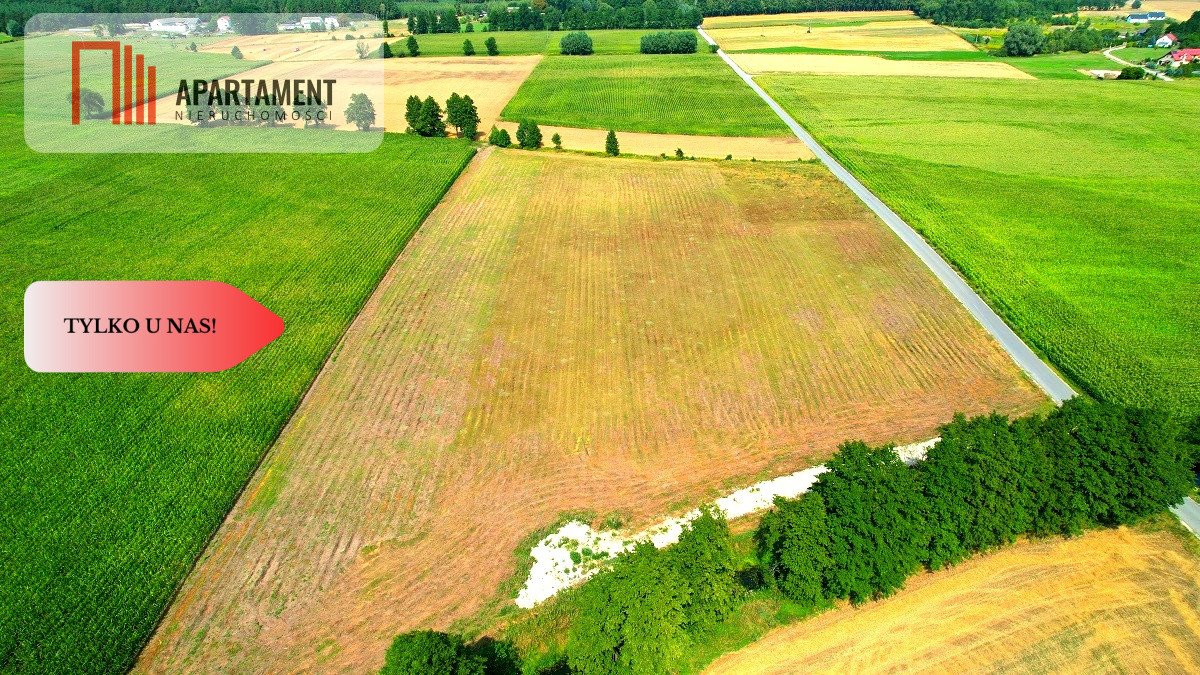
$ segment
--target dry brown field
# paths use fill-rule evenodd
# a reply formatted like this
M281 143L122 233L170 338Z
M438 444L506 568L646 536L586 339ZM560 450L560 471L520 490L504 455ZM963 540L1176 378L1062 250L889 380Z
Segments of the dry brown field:
M853 55L737 53L729 55L742 69L753 75L772 73L777 74L796 73L826 75L858 75L1005 79L1036 79L1032 76L1006 63L991 61L910 61L890 60L875 56Z
M136 668L148 672L221 672L374 671L396 633L418 627L447 628L492 606L515 571L519 543L566 511L619 512L634 529L768 476L792 472L825 459L844 438L900 442L926 439L956 411L1023 413L1046 406L1045 399L923 265L830 174L817 165L603 158L561 153L484 149L409 243L338 347L179 593Z
M365 93L376 105L377 113L383 102L382 120L387 131L404 132L407 126L404 116L406 98L411 95L433 96L443 108L451 93L472 96L481 117L480 130L485 133L495 123L504 107L542 57L536 55L473 59L462 57L395 58L384 61L334 58L306 60L281 60L234 75L232 79L315 79L332 78L338 80L338 90L346 94ZM157 108L159 123L173 123L175 93L163 98ZM335 111L339 120L346 105L343 99ZM353 124L341 124L339 128L352 130ZM378 69L383 63L382 78Z
M880 10L876 11L835 11L725 16L706 17L701 26L706 29L749 27L754 26L767 26L804 23L874 21L886 21L916 18L913 12L905 10Z
M975 48L948 29L934 25L922 19L914 18L910 20L894 20L871 22L861 25L818 26L810 27L800 24L791 24L705 29L725 52L797 46L826 49L888 51L968 51Z
M732 155L736 160L785 161L809 160L815 156L802 141L793 136L779 137L728 137L620 132L618 136L620 151L624 154L647 156L659 156L663 154L673 157L676 149L684 150L685 156L719 159ZM559 133L564 149L596 152L604 152L607 130L540 125L546 147L552 147L551 138L555 133ZM508 130L514 139L518 124L510 122L501 122L497 126Z
M847 605L814 618L774 630L758 642L719 659L705 672L738 674L828 672L1062 672L1066 673L1131 672L1183 673L1200 671L1200 560L1170 534L1123 529L1094 532L1074 539L1027 542L970 560L954 568L909 579L906 589L891 598L855 608Z
M1144 0L1141 11L1164 11L1171 18L1179 20L1186 20L1191 17L1193 13L1200 11L1200 0Z

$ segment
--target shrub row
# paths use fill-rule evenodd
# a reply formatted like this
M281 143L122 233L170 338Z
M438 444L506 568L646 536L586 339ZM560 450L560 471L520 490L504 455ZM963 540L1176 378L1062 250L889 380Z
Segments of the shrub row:
M642 36L640 40L640 51L644 54L694 54L697 50L697 34L693 31L661 31Z

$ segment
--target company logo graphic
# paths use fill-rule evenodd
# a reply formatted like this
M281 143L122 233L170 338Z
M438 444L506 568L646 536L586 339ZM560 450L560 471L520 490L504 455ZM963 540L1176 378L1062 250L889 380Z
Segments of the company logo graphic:
M146 66L143 54L134 54L132 45L123 45L117 40L100 40L96 41L73 41L71 47L71 118L73 126L81 123L81 52L92 50L111 52L112 125L125 124L156 124L156 66ZM123 105L122 100L122 69L124 74ZM122 68L122 50L124 58L124 68Z

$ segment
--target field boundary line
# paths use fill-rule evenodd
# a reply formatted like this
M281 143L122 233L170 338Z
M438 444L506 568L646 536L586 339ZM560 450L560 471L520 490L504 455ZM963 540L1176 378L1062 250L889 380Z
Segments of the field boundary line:
M1153 70L1148 67L1128 62L1114 55L1113 52L1120 49L1124 49L1127 45L1123 44L1117 46L1111 47L1102 51L1103 56L1121 65L1128 67L1141 67L1147 73L1163 81L1171 82L1174 80L1163 73Z
M1057 404L1074 397L1077 392L1033 351L970 286L954 268L910 225L891 209L841 164L805 129L794 119L718 46L717 54L777 114L796 136L808 146L820 161L893 231L904 242L1011 357L1018 366ZM703 28L697 28L698 33L710 45L717 45Z

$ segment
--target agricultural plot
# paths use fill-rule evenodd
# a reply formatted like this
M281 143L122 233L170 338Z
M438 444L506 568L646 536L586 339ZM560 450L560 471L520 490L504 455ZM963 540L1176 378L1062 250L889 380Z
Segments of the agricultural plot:
M846 606L771 632L760 641L717 660L705 673L777 673L914 670L956 672L1085 672L1108 671L1195 672L1200 666L1200 560L1173 535L1123 529L1092 532L1077 539L1028 542L967 561L951 569L910 578L906 589L892 597L857 608Z
M966 312L858 201L818 165L719 162L669 162L495 150L478 157L406 248L346 337L182 590L139 664L145 671L375 670L395 633L418 626L446 627L490 607L511 613L518 546L569 510L620 514L634 528L761 478L809 466L846 437L908 441L927 438L954 410L1020 412L1045 402Z
M748 15L714 16L705 18L702 25L706 30L730 28L763 27L784 25L825 26L852 26L883 22L912 20L915 16L911 11L893 10L880 10L878 11L833 11Z
M774 112L739 79L715 54L692 55L653 55L558 57L543 59L502 112L502 118L511 121L530 118L547 125L653 133L722 136L787 136L789 132Z
M463 56L463 40L471 40L479 59L493 58L486 55L485 40L495 37L501 56L524 55L561 55L559 44L566 31L503 31L448 34L416 35L422 56ZM595 55L640 54L640 37L656 31L646 30L587 30L588 35L592 38ZM404 41L393 42L393 50L397 53L407 53Z
M124 155L117 172L109 155L38 155L24 146L22 126L22 42L0 46L0 166L6 178L0 190L5 212L0 274L0 354L0 474L0 551L0 669L42 672L117 672L129 669L178 586L337 340L404 243L466 162L472 150L460 142L393 137L371 155L307 155L295 163L282 163L278 156ZM39 279L213 279L237 285L285 319L284 336L236 369L218 374L33 374L22 360L22 297L27 285ZM221 195L219 215L212 210L213 195Z
M485 133L498 118L506 105L539 62L541 56L496 57L492 58L459 58L390 59L385 62L386 112L386 127L387 131L404 132L407 126L404 116L406 99L413 94L422 99L432 95L443 108L451 93L470 96L477 107L480 118L480 130Z
M848 50L915 51L970 51L975 48L948 29L934 25L922 19L912 18L907 20L892 20L859 24L851 22L812 26L801 23L706 29L712 39L727 52L750 51L798 46L813 48Z
M1033 76L1006 63L994 60L981 61L976 59L960 61L895 60L868 55L785 54L740 53L730 56L743 70L752 75L790 73L834 75L904 76L917 77L1008 79L1034 79Z
M917 90L905 82L885 78L768 76L759 79L772 96L808 127L861 180L943 252L1022 336L1084 389L1112 401L1200 413L1200 303L1200 272L1194 224L1200 221L1200 195L1177 188L1176 179L1154 159L1164 152L1177 157L1200 156L1200 136L1184 133L1162 134L1160 129L1186 128L1200 103L1200 87L1147 82L973 80L929 79ZM1150 129L1129 124L1127 120L1153 116L1161 122Z
M685 156L718 159L729 157L740 160L777 161L811 160L815 157L809 147L795 137L753 137L695 136L676 134L652 134L623 131L618 137L620 152L624 155L658 156L665 155L674 159L677 150L682 150ZM559 134L564 149L592 152L604 152L607 132L600 129L583 129L540 125L546 147L552 147L550 140L554 134ZM506 129L514 139L518 124L511 122L500 122L499 127Z

